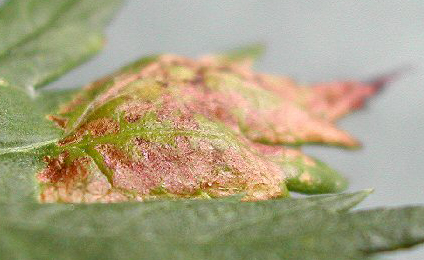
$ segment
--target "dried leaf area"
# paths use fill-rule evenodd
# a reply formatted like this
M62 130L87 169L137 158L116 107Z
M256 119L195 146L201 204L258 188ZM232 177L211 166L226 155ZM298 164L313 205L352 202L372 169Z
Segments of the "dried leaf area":
M346 180L323 163L301 153L300 144L316 143L350 147L358 146L358 142L346 132L333 125L335 120L361 106L365 100L376 92L380 86L355 82L330 83L313 86L299 86L291 79L254 72L251 67L252 61L249 56L235 58L230 56L210 56L195 60L172 55L144 58L112 75L91 84L75 96L71 102L62 106L58 114L48 117L65 131L65 136L58 142L56 154L46 158L46 168L38 174L41 202L113 202L162 198L176 198L219 197L243 193L245 200L264 200L288 195L288 190L306 193L328 193L341 191L346 188Z

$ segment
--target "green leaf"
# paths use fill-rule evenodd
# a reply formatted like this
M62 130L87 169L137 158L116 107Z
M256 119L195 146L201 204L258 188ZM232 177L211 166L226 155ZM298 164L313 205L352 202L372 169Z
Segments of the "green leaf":
M41 87L81 63L102 48L104 41L102 30L122 1L118 0L104 0L100 1L80 0L43 1L39 0L11 0L4 4L0 10L0 68L0 88L7 86L25 89L31 92L35 88Z
M49 204L45 205L31 204L0 204L0 209L3 213L0 217L0 252L3 258L26 259L173 259L364 259L371 253L413 245L424 240L424 207L419 207L375 210L349 213L345 211L362 199L368 192L352 194L311 197L304 199L290 199L243 203L232 201L208 200L168 201L137 203L78 205Z
M44 165L41 159L42 154L38 153L10 153L6 154L0 155L0 202L5 203L29 201L30 202L34 202L36 197L37 189L38 185L35 179L35 173L41 169Z
M283 158L278 162L282 168L288 170L292 169L298 173L295 176L291 177L287 180L287 186L289 190L306 194L313 194L334 193L341 192L347 189L348 183L347 179L326 164L316 159L309 157L310 162L307 162L304 158L300 157L292 160L287 160L287 158Z
M21 152L44 146L57 140L60 136L62 132L51 122L46 119L46 114L56 113L59 104L69 100L75 90L43 91L33 99L18 89L0 87L0 154L15 152Z
M230 62L243 62L247 60L254 61L258 60L265 52L265 45L260 43L254 43L224 52L223 54L217 55L217 57L223 61Z

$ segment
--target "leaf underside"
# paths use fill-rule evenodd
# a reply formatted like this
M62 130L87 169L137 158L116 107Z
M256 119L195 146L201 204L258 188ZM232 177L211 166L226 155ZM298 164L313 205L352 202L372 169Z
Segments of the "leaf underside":
M353 194L320 196L301 199L290 199L243 203L223 200L171 201L136 203L76 205L0 204L0 209L3 213L0 217L1 236L0 253L4 258L33 259L58 258L65 259L221 259L364 259L371 253L411 246L424 240L424 208L416 207L345 212L362 200L369 192L360 192Z

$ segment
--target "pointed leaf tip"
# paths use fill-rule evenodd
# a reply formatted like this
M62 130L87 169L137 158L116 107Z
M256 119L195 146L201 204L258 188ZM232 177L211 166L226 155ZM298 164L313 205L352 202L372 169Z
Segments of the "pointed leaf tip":
M404 75L414 69L414 66L411 64L407 64L387 72L375 77L370 80L366 81L365 82L372 86L373 86L376 91L381 91L384 87L393 82L397 80Z

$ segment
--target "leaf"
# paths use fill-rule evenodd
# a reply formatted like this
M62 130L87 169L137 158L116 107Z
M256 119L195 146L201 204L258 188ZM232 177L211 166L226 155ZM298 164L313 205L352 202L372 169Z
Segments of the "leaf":
M333 123L318 116L304 103L304 98L314 95L309 94L309 89L298 85L288 78L268 75L254 72L250 66L245 64L221 62L219 58L215 60L211 59L201 60L197 66L202 66L204 61L209 69L202 73L203 84L208 88L213 90L215 95L221 95L219 101L223 106L218 108L227 112L227 117L233 117L246 137L252 141L269 144L275 144L298 145L315 143L348 147L355 147L359 145L358 141L345 132L337 128Z
M362 108L368 99L379 92L400 76L412 68L409 66L403 66L374 78L367 82L349 81L314 84L311 89L311 93L303 100L303 105L309 107L313 113L322 118L329 121L335 121L353 111Z
M290 199L245 203L214 200L184 201L169 201L141 203L77 205L0 204L0 210L5 213L0 216L0 252L4 258L34 259L56 258L77 259L263 259L363 259L371 253L413 245L420 242L424 236L424 209L420 207L345 213L346 210L364 198L368 192L362 193L316 197L301 199Z
M236 63L251 62L255 61L261 57L265 52L265 45L260 43L253 43L255 44L246 45L236 49L230 50L220 55L217 55L218 58L221 59L221 62Z
M12 0L5 3L0 10L0 36L2 40L0 44L0 85L2 89L6 86L25 89L32 92L34 88L39 88L86 60L99 50L103 46L104 40L102 31L121 2L120 0L104 0L100 1L80 0L48 1L36 0Z
M349 82L336 82L316 84L312 86L309 97L305 98L304 105L310 108L312 113L324 119L332 122L351 112L360 108L364 105L366 100L373 96L381 89L382 85L378 84L351 81Z
M20 152L40 147L54 142L58 140L62 133L54 124L46 119L46 115L52 113L56 112L60 104L69 100L71 96L75 93L75 90L43 91L35 99L30 97L18 89L0 87L0 154L15 152Z
M343 192L348 187L348 181L333 169L324 163L316 159L302 153L300 149L291 149L280 147L276 148L264 146L266 147L262 147L262 153L270 160L276 163L286 172L291 172L290 176L286 181L287 187L289 190L306 194L334 193Z
M194 60L173 55L164 55L144 58L113 74L88 85L57 113L53 118L65 131L65 135L58 143L58 153L47 160L47 167L37 175L42 187L40 198L42 202L79 202L139 200L152 197L225 196L246 192L246 199L251 200L272 198L287 195L287 189L308 194L340 192L347 188L347 180L324 164L297 151L295 156L291 156L288 149L277 157L268 155L265 150L284 150L281 144L298 145L309 142L354 146L358 143L346 133L338 129L329 121L316 115L313 110L298 101L300 93L309 93L301 87L280 78L253 72L249 67L236 61L250 58L251 53L255 54L257 47L246 47L233 58L231 53L223 62L218 58ZM101 187L102 192L94 194L90 191L89 186ZM294 90L289 92L285 88Z
M34 202L38 194L38 185L35 177L35 173L41 170L45 166L42 160L43 152L39 151L38 153L12 153L0 155L0 203L26 202Z
M34 100L23 92L17 89L7 88L0 88L0 202L27 201L34 201L38 192L38 185L35 178L35 173L41 170L45 165L42 159L50 149L52 143L57 142L62 133L54 124L46 119L46 115L57 111L60 103L67 102L76 90L59 90L41 91Z
M287 185L289 190L307 194L334 193L341 192L347 189L348 185L348 181L342 176L324 163L313 158L311 163L307 163L300 158L293 161L286 161L282 163L282 167L293 167L298 170L298 174L296 176L292 177L287 180Z
M66 131L68 132L75 128L75 124L81 123L81 117L85 114L92 113L92 110L95 109L96 103L96 98L103 92L114 84L114 82L120 80L121 75L131 74L135 74L141 69L147 66L153 62L157 60L157 56L151 55L153 56L144 57L124 67L117 72L109 76L100 79L88 85L84 90L79 92L72 101L64 105L58 112L59 115L66 117Z

